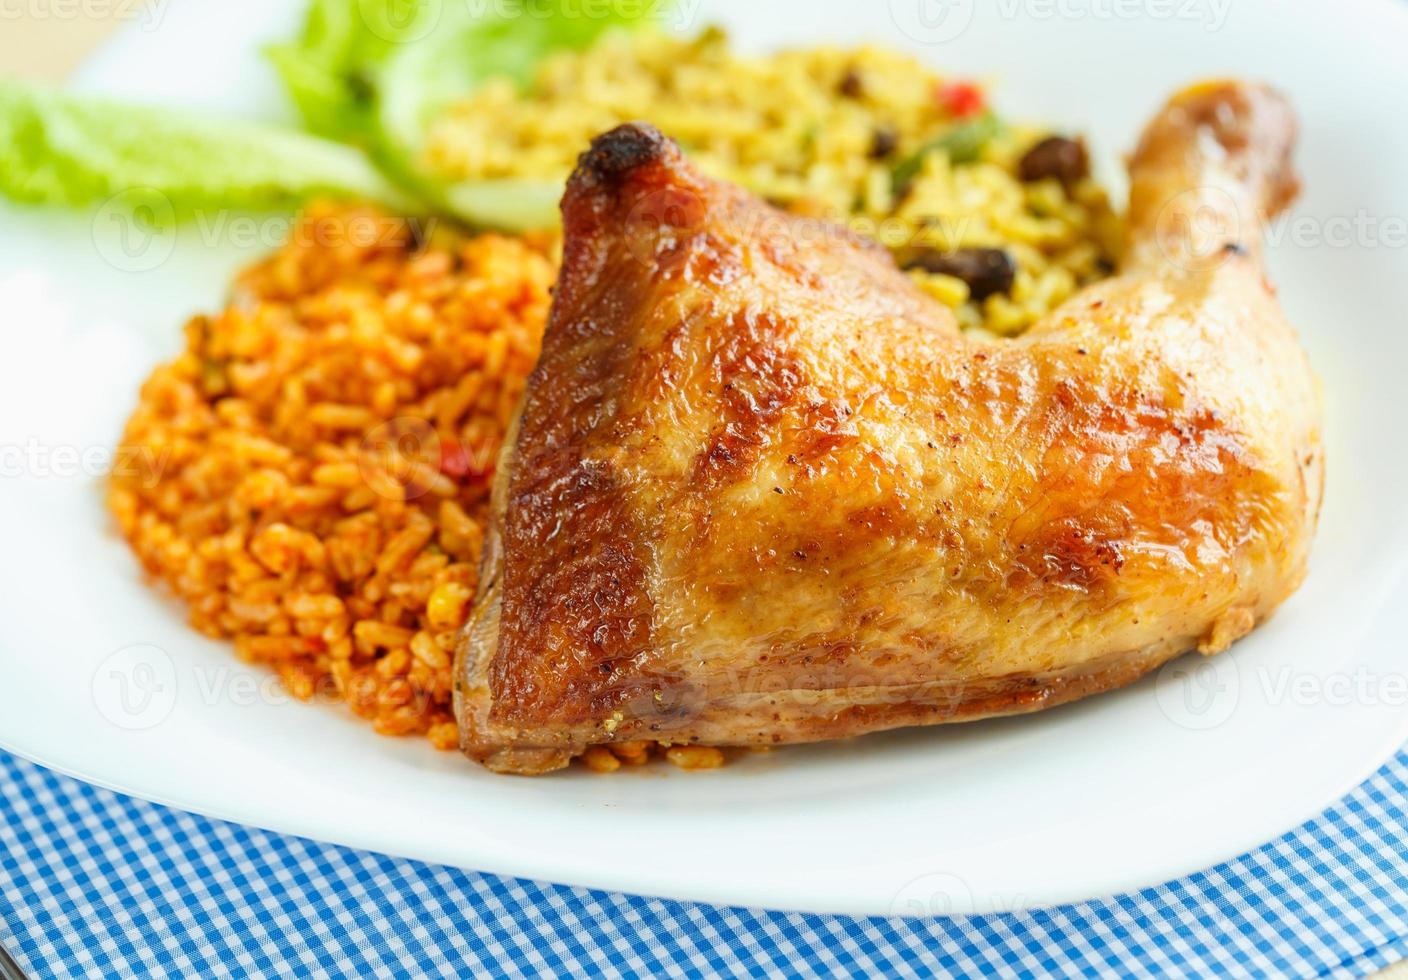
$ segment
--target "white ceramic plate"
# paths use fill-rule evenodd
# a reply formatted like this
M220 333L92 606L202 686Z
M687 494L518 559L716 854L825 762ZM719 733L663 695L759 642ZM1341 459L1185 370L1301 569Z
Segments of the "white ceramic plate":
M749 757L718 772L688 774L657 766L607 779L577 772L536 780L497 777L415 741L382 739L336 707L289 704L267 678L185 627L182 609L148 588L104 514L100 474L143 374L177 349L185 316L219 306L229 273L263 249L231 245L242 225L186 229L177 241L134 237L106 215L0 211L0 677L0 745L55 768L148 799L283 832L493 872L710 902L862 914L991 911L1070 901L1154 884L1250 850L1316 813L1373 771L1408 737L1403 618L1408 344L1408 61L1408 12L1384 0L1318 4L1247 0L1186 0L1141 4L1085 0L895 0L887 4L684 1L693 23L724 21L748 47L872 38L915 49L939 66L989 79L1005 112L1087 131L1111 174L1148 114L1176 87L1208 74L1267 77L1290 92L1303 118L1305 197L1270 249L1271 272L1324 380L1328 404L1329 492L1310 579L1274 620L1221 659L1179 665L1128 690L1029 718L902 733ZM297 4L184 0L129 29L81 74L86 88L262 115L287 115L257 54L259 41L287 30Z

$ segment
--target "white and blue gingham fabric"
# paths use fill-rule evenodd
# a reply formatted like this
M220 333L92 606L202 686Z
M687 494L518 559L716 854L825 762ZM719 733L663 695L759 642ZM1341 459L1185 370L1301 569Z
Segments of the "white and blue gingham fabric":
M100 790L0 752L0 940L32 977L348 976L352 977L571 976L931 976L1360 977L1408 956L1408 755L1405 751L1322 817L1251 854L1206 872L1134 895L1042 911L943 920L853 919L711 907L506 879L332 846L207 819Z

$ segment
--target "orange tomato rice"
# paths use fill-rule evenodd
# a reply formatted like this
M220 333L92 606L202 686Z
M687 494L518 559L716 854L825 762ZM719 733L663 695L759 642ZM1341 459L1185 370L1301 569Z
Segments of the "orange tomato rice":
M240 657L273 668L291 693L306 700L320 694L343 702L383 734L424 734L437 747L452 748L457 740L450 699L454 643L473 596L493 465L507 424L537 354L555 272L548 243L490 235L468 238L437 232L424 241L411 224L366 210L319 205L302 216L288 245L238 278L231 303L217 315L193 317L185 327L185 350L149 376L123 435L124 446L161 463L156 471L113 476L108 504L144 567L187 603L192 624L207 635L232 639Z

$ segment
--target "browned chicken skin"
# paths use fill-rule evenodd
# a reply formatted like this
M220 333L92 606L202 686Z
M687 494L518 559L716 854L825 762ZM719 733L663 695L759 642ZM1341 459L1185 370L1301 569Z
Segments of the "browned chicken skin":
M917 291L884 252L834 229L782 215L738 189L704 178L648 125L625 125L599 138L582 158L564 197L565 257L542 355L502 458L479 595L457 662L457 708L464 751L497 771L535 773L561 767L588 745L640 738L727 746L808 742L892 728L1035 710L1126 684L1185 650L1221 651L1271 612L1302 581L1320 500L1322 467L1317 389L1305 357L1261 273L1258 222L1292 198L1293 114L1279 95L1257 86L1226 81L1181 93L1151 123L1133 157L1129 242L1121 274L1080 294L1017 340L983 344L963 338L949 312Z

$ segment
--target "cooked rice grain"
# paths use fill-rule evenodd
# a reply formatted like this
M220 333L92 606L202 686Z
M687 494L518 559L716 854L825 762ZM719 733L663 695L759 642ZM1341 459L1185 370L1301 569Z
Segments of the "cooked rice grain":
M441 749L457 744L451 705L451 667L455 639L473 595L493 464L526 375L535 361L554 274L553 262L541 244L492 235L469 239L435 234L424 246L410 225L366 210L316 206L303 217L288 246L240 277L232 303L220 314L188 322L183 353L151 374L125 430L123 445L161 463L159 468L114 474L108 500L120 527L147 569L188 604L192 625L210 636L230 638L242 658L272 667L295 697L340 699L384 734L424 734Z
M975 298L963 280L915 268L911 273L919 287L952 308L964 329L1005 336L1019 334L1082 286L1108 275L1117 256L1121 225L1095 179L1024 179L1022 159L1050 130L998 122L986 112L986 96L977 85L941 76L910 55L875 46L848 48L821 46L757 56L735 53L722 31L710 30L691 40L644 31L607 34L587 50L561 52L546 59L525 87L505 78L493 78L430 123L425 166L451 180L524 179L562 182L591 138L622 122L645 119L678 141L692 161L712 175L740 184L792 212L841 223L888 246L902 265L911 266L917 254L979 248L1004 248L1017 268L1009 291Z

